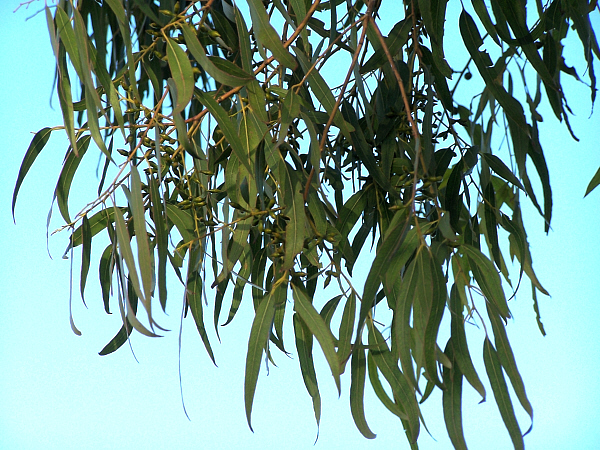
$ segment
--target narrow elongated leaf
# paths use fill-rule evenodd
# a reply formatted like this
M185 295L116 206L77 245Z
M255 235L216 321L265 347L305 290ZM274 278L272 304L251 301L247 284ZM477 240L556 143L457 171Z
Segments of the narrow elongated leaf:
M36 159L45 146L49 139L52 131L52 129L46 127L37 132L30 144L20 167L15 187L13 192L12 209L13 220L15 220L14 212L17 198L20 188L29 170Z
M451 441L455 449L466 450L467 448L462 425L462 380L463 376L458 365L455 362L452 343L452 340L449 340L445 350L445 353L452 362L452 368L443 367L443 378L445 389L442 394L442 400L445 424Z
M215 118L219 124L220 128L230 145L233 151L247 170L250 173L254 173L249 157L249 152L240 139L236 128L231 121L226 111L214 100L210 94L201 92L197 94L200 100Z
M494 340L496 347L498 356L503 368L510 380L516 395L522 406L529 415L533 425L533 409L527 397L523 381L517 367L515 358L507 336L505 328L501 318L488 307L487 309L494 334ZM531 428L524 434L526 434L532 429Z
M189 59L177 42L167 36L166 41L168 61L172 77L175 83L177 91L176 99L176 103L173 108L173 113L178 114L184 109L189 102L194 92L194 79L191 65Z
M198 331L208 354L214 364L216 365L213 351L204 325L203 316L202 293L202 280L197 271L192 271L188 273L186 292L186 298L193 316Z
M193 218L188 210L181 210L175 205L167 203L166 207L166 211L169 222L175 225L181 236L186 243L192 241L196 238L194 231L195 227Z
M482 397L483 402L486 397L486 391L475 369L469 352L466 335L464 327L464 318L462 312L463 306L458 291L458 287L454 284L451 290L450 300L451 320L452 357L449 359L453 360L453 365L459 365L460 373L464 375L467 380L477 391ZM448 346L445 351L448 355Z
M356 296L354 292L352 292L346 302L343 312L339 330L338 350L337 353L342 365L340 370L340 374L344 372L345 363L350 356L352 348L351 344L356 312Z
M315 418L318 427L320 422L321 410L321 401L312 354L313 342L313 336L298 314L294 314L293 321L298 358L305 386L312 399Z
M412 28L412 20L409 18L396 23L385 40L386 44L391 55L395 56L406 43L408 40L409 34ZM376 51L365 64L360 67L360 73L363 74L370 72L379 68L388 62L387 57L377 38L370 41L375 47Z
M371 351L367 355L369 380L375 393L382 403L388 410L403 420L407 420L408 417L398 404L395 403L388 395L380 381L378 373L378 369Z
M112 283L112 274L114 265L113 262L113 253L114 247L111 242L105 249L100 259L99 268L99 279L105 311L108 314L110 314L110 291Z
M329 328L323 319L315 309L305 292L299 286L292 284L293 295L294 299L294 308L312 333L318 341L321 347L329 365L339 393L340 391L340 368L339 359L335 349L335 339Z
M252 60L253 56L250 44L251 40L243 17L238 8L235 8L235 19L239 40L239 44L242 68L246 73L252 73ZM266 123L269 119L266 112L266 103L265 94L258 81L254 80L249 82L246 87L250 106L260 121Z
M369 323L369 345L373 347L371 353L379 369L389 383L393 393L399 404L401 404L408 417L408 422L407 435L412 443L416 443L419 433L420 426L419 422L420 418L420 411L415 396L414 391L410 386L407 380L398 367L397 362L390 351L383 336L373 323Z
M405 239L409 228L404 220L407 219L406 210L396 212L399 219L389 226L383 241L377 249L377 253L365 282L359 317L358 329L361 330L368 312L375 305L375 297L381 283L383 277L390 267L389 265L392 259L398 254Z
M141 189L141 182L136 165L131 165L131 191L129 201L132 213L134 229L136 238L138 257L138 262L142 286L144 293L143 297L148 303L149 308L154 276L154 265L151 256L145 219L145 212Z
M424 359L426 371L429 375L431 380L437 384L440 389L444 389L444 385L440 382L437 371L438 352L437 341L439 329L443 316L445 310L447 297L446 286L446 281L439 265L434 259L433 255L429 254L429 272L431 276L431 309L428 315L424 336ZM415 314L419 314L418 309L414 308ZM426 272L428 267L425 267Z
M468 256L473 274L487 301L492 304L497 311L505 318L509 318L510 314L499 275L491 261L478 250L470 245L465 244L460 247L466 256Z
M269 17L261 0L248 0L248 4L256 37L261 44L273 53L273 55L279 63L288 68L294 70L297 64L294 58L284 46L279 36L271 24Z
M313 69L308 76L308 81L310 88L319 102L325 109L329 115L333 114L336 101L329 87L317 70ZM354 131L354 127L346 122L338 109L335 114L333 123L342 131L345 137L351 140L350 132ZM308 72L311 68L311 65L306 57L301 50L294 48L297 57L304 72Z
M252 405L261 364L263 352L266 348L272 328L275 311L275 302L276 298L275 291L283 287L275 287L266 298L262 300L257 310L252 326L249 338L245 372L244 393L246 415L249 427L252 431L251 419Z
M501 159L496 156L492 154L486 153L481 153L481 155L485 160L493 171L498 175L519 188L524 191L525 189L519 180L516 176L504 163Z
M90 140L90 135L87 135L80 138L77 143L77 146L79 150L79 156L75 152L71 146L64 164L56 186L55 193L60 212L66 223L71 223L71 221L68 209L68 200L71 183L79 165L88 148Z
M242 86L255 79L254 75L248 73L239 67L227 60L217 57L211 57L207 56L206 51L196 36L195 30L188 23L183 23L181 27L186 43L186 45L191 54L207 73L219 83L233 87Z
M350 404L352 417L359 431L368 439L373 439L377 436L370 429L366 421L364 410L364 393L366 374L366 365L365 350L360 345L356 345L352 353L351 368Z
M129 236L126 225L121 212L114 206L115 214L114 212L116 229L117 240L122 257L126 264L128 269L128 276L134 288L136 295L141 299L144 304L148 301L144 297L144 293L140 285L138 276L130 243ZM143 326L139 331L144 335L155 337L156 335L148 330ZM135 324L135 321L132 316L131 320L134 327L138 329ZM149 313L149 308L144 305L148 313Z
M496 204L494 187L491 182L488 182L484 189L484 211L486 230L486 236L491 249L491 254L495 262L497 267L502 268L502 260L498 240L498 223L496 213Z
M128 20L125 13L125 9L121 1L122 0L105 0L108 5L114 13L117 20L122 39L125 47L127 58L127 64L129 80L136 80L136 60L133 55L133 49L131 39L131 33ZM137 83L133 82L130 84L134 97L141 102L142 100L137 87Z
M80 290L82 299L84 299L84 294L87 277L89 270L90 263L91 257L91 243L92 239L91 235L91 231L87 215L85 215L82 220L82 237L83 241L82 252L82 261L80 279Z
M586 191L584 197L585 197L600 184L600 168L599 168L591 180L586 189ZM13 201L13 211L14 209L14 199ZM14 212L13 215L14 217Z
M497 405L504 423L509 433L515 449L518 450L524 449L524 444L522 435L517 421L509 394L507 385L502 372L502 367L495 349L487 337L484 342L483 351L484 362Z
M283 270L291 269L294 265L294 259L302 250L304 245L305 229L305 217L303 196L301 192L301 186L293 169L286 163L285 168L282 174L285 177L284 184L285 189L283 193L286 206L285 213L290 219L286 227L285 250Z
M168 250L168 239L162 201L158 188L158 183L152 175L149 179L151 210L152 216L154 223L155 235L155 241L158 254L158 278L159 300L164 312L166 308L167 293L166 280L166 266Z
M110 342L99 352L99 356L105 356L118 350L127 340L133 330L133 328L127 317L126 320L126 324L123 324L120 329ZM132 296L132 300L129 302L132 308L130 313L135 315L137 311L138 300L136 296Z

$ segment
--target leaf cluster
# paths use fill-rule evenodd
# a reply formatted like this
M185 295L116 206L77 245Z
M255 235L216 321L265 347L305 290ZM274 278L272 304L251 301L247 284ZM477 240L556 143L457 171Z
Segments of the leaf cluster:
M581 41L593 101L596 95L594 61L600 54L589 18L597 6L581 0L529 4L522 0L471 1L460 14L456 43L463 44L469 61L450 61L444 44L448 2L441 0L382 1L248 0L249 17L228 1L121 0L62 0L44 10L56 61L56 87L65 124L37 132L25 156L14 191L13 214L18 191L30 167L55 131L64 128L70 143L54 193L70 237L68 251L82 249L80 289L83 298L91 261L91 244L100 233L108 239L97 266L106 313L115 295L124 325L100 353L105 356L122 346L134 330L151 337L161 333L152 305L167 308L167 271L183 284L186 316L190 312L211 360L215 358L207 330L206 307L212 308L214 330L233 321L242 301L251 298L256 311L248 341L245 381L245 404L249 426L255 389L264 355L272 361L275 347L285 353L283 325L292 320L296 355L319 424L321 403L313 357L314 339L319 343L339 392L344 371L350 371L350 405L355 424L366 438L375 437L366 420L363 403L367 377L380 402L401 421L411 446L416 445L423 419L419 405L437 388L442 390L444 416L453 446L466 449L461 418L463 379L485 399L487 392L473 364L466 334L470 322L484 326L483 359L494 397L515 448L523 448L523 434L517 422L506 376L525 412L534 419L505 329L511 314L505 291L515 294L524 275L530 280L539 328L537 293L548 294L535 275L519 202L526 195L550 227L553 195L537 125L542 119L537 109L545 97L557 118L569 127L570 110L561 85L561 76L580 77L563 59L563 41L573 29ZM104 162L96 197L72 218L69 209L70 186L82 159L98 149ZM398 16L386 37L379 28L382 14ZM357 267L358 256L375 249L371 267ZM499 129L505 133L506 148L498 148L491 132ZM506 254L518 267L518 281L511 280ZM532 168L541 182L541 198L530 180ZM367 275L363 287L353 285L357 270ZM320 301L332 288L337 292L327 302ZM596 174L587 193L600 182Z

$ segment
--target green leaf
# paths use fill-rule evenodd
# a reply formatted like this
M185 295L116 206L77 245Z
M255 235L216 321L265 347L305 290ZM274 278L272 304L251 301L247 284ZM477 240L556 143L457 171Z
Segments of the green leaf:
M106 2L113 12L117 20L122 39L124 44L127 56L126 62L128 70L129 80L137 80L136 73L136 60L133 55L133 49L131 39L131 33L128 18L126 17L124 5L122 4L121 0L105 0ZM137 83L133 82L130 84L134 97L141 103L142 99L138 91Z
M525 192L525 189L519 180L514 174L504 163L500 158L492 154L486 153L481 153L481 155L485 160L493 171L498 175L519 188Z
M186 45L191 54L207 73L218 82L225 85L233 87L246 85L250 81L255 80L255 76L249 73L227 60L214 56L207 56L206 51L196 36L195 30L188 23L182 23L181 27L186 43Z
M376 436L370 429L366 421L364 410L364 393L366 373L366 361L364 348L360 345L356 345L352 353L351 368L350 406L353 419L360 432L368 439L374 439Z
M242 143L240 139L236 128L231 121L227 113L213 98L210 94L202 92L197 92L199 99L216 119L222 132L229 143L233 151L247 170L250 173L254 173L250 159L249 151Z
M499 275L491 261L476 248L466 244L462 244L461 249L469 259L472 272L488 303L492 304L497 311L505 318L511 317L506 299L501 285L501 281Z
M132 164L131 169L131 190L129 198L129 202L131 209L136 240L141 281L144 294L142 298L147 301L147 307L150 307L150 301L154 276L154 265L150 250L145 220L145 212L141 189L141 181L136 166Z
M375 393L382 403L388 410L403 420L407 420L408 417L398 404L397 404L389 397L382 384L379 378L377 366L373 357L372 352L367 353L369 380Z
M377 249L377 253L369 271L365 282L359 317L358 330L362 329L363 324L366 319L368 311L375 305L375 296L384 276L390 267L390 263L395 256L405 249L401 247L406 237L409 227L407 221L408 217L405 209L397 212L396 211L395 220L388 228L383 240Z
M77 155L71 146L69 150L56 186L55 193L60 212L66 223L70 224L71 221L68 209L68 200L71 183L79 165L88 148L90 141L90 135L87 135L80 138L77 142L77 146L79 149L79 155Z
M112 273L114 265L113 262L113 252L114 248L111 242L105 249L100 259L99 268L99 279L105 311L108 315L110 313L109 303L110 299L110 293L112 282Z
M521 404L530 417L532 424L530 428L525 434L528 433L533 425L533 409L527 397L523 381L517 367L515 358L507 336L505 328L501 318L496 314L488 306L487 310L493 330L498 357L503 368L506 373Z
M295 284L291 284L294 298L294 309L299 315L320 344L326 359L329 365L339 393L341 388L340 383L340 368L339 359L335 349L335 339L331 331L323 319L315 309L310 300L302 288Z
M85 215L82 220L82 238L83 242L82 251L82 261L80 279L80 290L82 299L84 299L84 294L87 277L89 270L91 255L91 240L92 242L91 230L88 217Z
M284 214L291 218L286 227L285 236L285 253L284 257L283 270L293 269L295 256L302 251L304 245L305 229L305 217L303 196L301 192L302 187L298 180L294 170L286 163L282 175L285 177L283 195L286 207Z
M412 29L412 20L408 19L404 19L394 25L385 41L389 51L392 56L395 56L408 41L409 34ZM385 52L381 46L378 39L373 39L369 42L375 47L376 51L365 64L360 67L360 73L363 74L376 70L388 62Z
M188 272L186 291L186 298L193 316L198 331L208 354L214 364L216 365L214 356L203 321L202 289L202 279L197 271L192 270ZM190 258L190 266L192 265Z
M440 266L430 252L426 252L429 254L429 270L425 265L424 272L428 271L431 278L431 308L427 315L428 317L424 332L424 359L426 371L429 375L431 380L437 384L440 389L445 388L439 380L437 371L438 353L437 341L439 329L446 306L447 295L446 286L446 282ZM419 314L418 308L414 308L415 314Z
M144 299L142 288L141 290L133 255L130 243L129 236L125 222L121 213L115 206L115 219L117 240L120 252L128 268L128 276L132 284L136 294L142 301L146 309L151 324L153 323L150 313L149 303L150 299ZM129 319L133 327L141 333L150 337L157 337L159 336L149 330L140 323L134 315L130 315Z
M158 188L157 180L152 176L149 179L151 210L152 218L154 223L155 239L158 255L158 278L159 300L164 312L166 308L167 293L166 282L166 266L168 250L168 236L164 214L162 200Z
M318 426L320 422L321 410L321 399L318 388L318 384L316 376L312 354L313 342L313 336L298 314L293 314L293 323L295 335L295 339L299 362L305 386L312 399L315 418Z
M442 394L442 400L445 424L451 441L455 449L467 449L462 424L462 381L463 375L459 367L455 362L452 342L451 338L446 345L445 353L452 362L452 368L443 367L443 380L446 387Z
M587 187L584 197L586 196L600 184L600 168L599 168L591 180ZM14 204L14 200L13 201L13 205L15 205ZM13 211L15 207L13 206Z
M21 164L15 187L13 192L12 209L13 220L15 220L14 212L17 198L21 185L25 178L29 170L36 159L45 146L49 139L52 129L46 127L37 132L30 144Z
M502 268L502 260L498 240L498 229L497 212L494 187L491 182L488 182L484 189L484 211L485 223L486 237L490 246L491 254L495 262L497 267Z
M251 40L244 20L238 8L235 8L235 19L239 40L239 44L242 68L246 73L251 73L253 68L252 64L253 54L251 48ZM261 121L265 123L269 121L266 111L266 103L265 94L258 81L255 80L248 83L246 87L250 106L253 111Z
M419 0L419 8L421 12L424 24L431 41L433 57L434 62L444 76L448 78L452 77L452 70L445 60L443 48L444 24L446 17L446 5L449 0Z
M297 66L296 61L283 44L280 38L272 25L269 17L261 0L248 0L248 4L252 20L252 24L255 31L255 35L259 43L271 51L279 63L290 69L295 70Z
M453 168L448 179L444 195L445 203L445 208L448 212L450 216L450 224L455 231L460 232L459 225L460 214L463 207L462 196L460 193L460 188L462 180L462 174L463 164L460 160Z
M341 374L344 372L345 364L351 353L352 349L352 336L354 327L356 307L356 295L353 290L346 302L343 312L339 330L338 349L337 353L342 365L340 369Z
M472 387L482 396L482 401L486 400L486 391L475 369L469 352L465 330L464 326L463 307L458 291L458 287L454 284L451 290L450 300L451 324L452 357L448 356L453 362L453 366L457 364L461 370L455 373L463 374ZM446 352L448 355L448 346Z
M415 396L414 391L410 386L406 378L398 367L397 361L392 355L383 336L373 323L368 322L369 332L369 344L373 349L370 351L377 366L388 382L398 402L402 406L408 417L408 429L406 430L409 441L416 444L419 433L420 427L419 421L420 419L420 411Z
M173 107L173 114L178 114L187 106L194 93L194 78L190 61L184 51L177 42L167 36L166 41L168 61L172 77L175 83L177 92L176 97L176 103Z
M486 371L490 380L492 390L502 418L509 433L515 449L524 449L524 444L523 439L514 411L502 370L501 364L495 349L486 336L484 343L483 350L483 354Z
M194 232L195 228L194 220L189 210L181 210L175 205L167 203L166 210L168 221L175 225L185 243L193 241L196 237Z
M105 356L118 350L127 340L133 330L131 324L126 317L126 324L124 324L113 338L99 353L100 356ZM132 308L131 314L135 315L137 311L138 300L136 296L132 296L134 297L130 303Z
M273 323L275 312L275 301L277 296L275 291L278 289L286 289L276 285L267 297L262 300L257 310L252 326L249 338L245 372L244 393L246 415L249 427L253 431L251 423L251 418L252 406L263 353L267 346Z
M329 116L333 115L336 101L329 87L319 72L315 69L311 70L312 66L304 54L300 49L294 48L294 50L299 61L303 71L306 73L310 70L308 78L307 77L310 88ZM351 139L350 132L354 131L354 127L346 122L338 109L335 114L333 123L341 130L346 138Z

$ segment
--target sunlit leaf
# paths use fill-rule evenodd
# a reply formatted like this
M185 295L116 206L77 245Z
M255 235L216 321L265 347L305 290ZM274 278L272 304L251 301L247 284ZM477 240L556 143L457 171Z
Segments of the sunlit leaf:
M306 295L302 288L292 283L294 302L294 308L295 310L319 343L321 347L329 365L338 390L340 392L340 369L339 358L335 350L334 337L328 326L323 319L315 309L310 300Z
M248 424L252 431L251 418L252 406L262 358L263 350L265 350L269 339L275 313L275 301L276 297L275 292L278 289L285 289L285 287L276 287L263 300L257 309L250 333L246 363L244 389L245 407Z
M316 376L312 354L313 342L313 336L307 327L297 314L293 315L293 323L295 335L296 347L298 354L298 358L305 386L312 399L315 418L318 427L320 422L321 410L321 399L318 388L318 384Z

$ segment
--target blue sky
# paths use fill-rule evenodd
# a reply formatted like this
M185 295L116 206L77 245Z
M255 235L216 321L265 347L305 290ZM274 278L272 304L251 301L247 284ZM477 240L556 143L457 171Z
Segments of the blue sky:
M1 111L4 139L4 168L0 177L0 285L2 289L0 317L0 447L9 449L140 448L312 448L316 433L311 403L302 382L297 360L275 355L279 367L261 368L253 415L254 434L247 427L243 404L244 361L252 314L250 302L243 302L239 317L221 332L222 344L213 343L219 368L212 366L190 318L184 321L181 360L184 399L191 422L182 410L178 370L178 335L181 311L181 290L173 283L168 314L159 323L172 330L162 339L148 339L134 333L131 340L139 364L126 347L105 358L96 354L120 328L119 315L104 315L93 264L90 273L86 309L74 293L74 318L83 335L77 338L70 330L68 311L70 261L61 259L69 237L65 234L50 236L47 252L45 226L53 192L67 144L62 132L55 132L21 188L14 225L10 212L12 192L22 158L35 131L62 122L57 100L49 107L53 76L53 61L43 14L24 22L42 4L36 1L28 10L12 13L19 1L3 1L0 7ZM572 125L581 142L576 144L546 110L541 128L554 194L553 230L546 237L542 220L528 207L526 215L536 273L552 297L539 299L542 317L548 336L542 337L537 328L527 283L510 305L514 318L507 328L535 415L534 429L525 439L527 449L571 448L590 449L600 448L600 433L596 419L600 410L598 318L600 314L600 212L600 189L583 199L585 188L600 164L600 123L598 113L590 115L589 89L569 83L567 92L576 115ZM408 448L401 426L369 393L366 402L367 421L378 436L373 442L363 438L352 423L347 397L349 378L343 378L343 394L340 400L319 349L315 351L323 406L320 436L315 448ZM491 395L486 403L479 405L476 393L466 385L463 418L469 449L510 448L510 441ZM422 449L450 448L441 413L441 396L436 394L427 401L422 411L435 441L423 430L419 444ZM86 175L75 180L74 191L85 189L86 182L95 175L95 160L89 159ZM479 357L482 335L472 342L472 352ZM50 226L51 231L60 226L57 212ZM527 414L520 414L522 428L528 428ZM98 247L92 257L98 260Z

